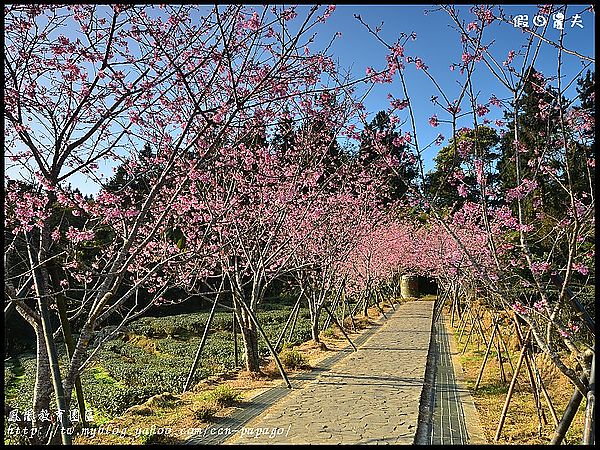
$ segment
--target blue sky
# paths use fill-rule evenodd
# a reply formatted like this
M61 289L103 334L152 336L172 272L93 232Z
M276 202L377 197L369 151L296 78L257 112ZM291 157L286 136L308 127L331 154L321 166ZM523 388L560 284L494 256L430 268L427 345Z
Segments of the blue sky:
M420 57L451 100L456 98L459 88L458 82L463 79L458 70L450 71L450 65L461 61L462 49L458 32L452 28L453 22L447 13L432 5L351 5L339 5L325 24L319 26L314 49L319 50L338 30L342 35L335 42L329 52L338 60L341 67L351 68L354 78L364 77L367 66L382 70L386 64L387 49L379 42L353 16L358 13L373 29L383 23L380 36L391 45L403 34L416 33L416 40L410 40L405 46L405 56ZM404 72L415 113L419 143L422 148L434 140L439 133L448 138L451 134L450 127L442 122L436 129L429 125L428 120L435 112L440 120L444 120L445 113L431 103L431 95L438 95L437 89L421 70L417 70L414 64L407 64ZM595 34L594 13L584 10L590 5L568 5L564 30L564 47L595 59ZM527 42L528 34L510 24L495 22L487 28L484 43L494 42L490 48L492 53L499 61L503 61L510 50L517 51L513 65L518 71L523 62L519 52ZM404 98L397 74L393 84L376 84L364 101L369 121L378 111L389 107L387 95L391 94L398 98ZM493 93L500 98L506 98L508 93L490 73L483 63L478 63L473 78L480 103L486 103ZM557 49L547 44L542 44L535 68L548 76L555 76L557 72ZM563 82L569 82L582 68L580 59L573 55L563 54ZM527 13L531 26L538 9L536 5L511 5L501 7L507 17ZM99 187L80 176L75 176L68 180L85 194L97 192ZM433 158L440 147L432 146L423 153L426 171L433 166ZM469 11L472 5L461 5L456 8L467 23L475 18ZM553 28L551 19L545 36L553 41L559 41L560 31ZM492 120L502 118L502 110L491 106L491 112L487 117ZM583 27L571 26L569 19L576 13L580 14ZM302 19L302 11L308 9L311 5L298 6L299 17L290 24L292 28ZM410 123L402 125L402 132L411 131ZM398 114L402 120L407 119L407 109ZM573 96L575 89L574 82L566 96ZM104 173L109 176L113 173L110 167L105 167ZM366 89L368 84L362 84L359 89ZM461 125L473 125L468 120ZM467 110L465 101L462 110ZM256 4L259 11L263 8Z
M436 7L428 5L339 5L327 23L328 28L341 31L342 35L331 49L343 67L353 66L357 76L364 75L367 65L381 70L386 64L385 56L388 51L353 16L358 13L373 29L383 23L380 36L392 45L402 32L409 35L414 31L417 35L417 40L408 42L404 52L408 56L420 57L429 68L430 72L451 99L455 98L459 90L457 81L463 79L458 70L450 71L450 64L460 62L462 54L462 45L457 31L451 27L454 23L445 11L433 11ZM435 112L441 120L444 113L434 107L430 100L432 95L438 95L437 89L422 71L418 70L412 64L407 66L404 73L415 112L420 147L427 145L440 133L447 138L451 133L449 127L442 124L436 128L429 126L428 119ZM565 47L586 56L595 57L595 40L594 13L587 11L580 13L590 5L568 5L566 19L579 12L583 28L572 26L569 20L565 21L563 41ZM499 61L503 61L510 50L518 52L527 41L529 34L510 24L494 22L487 30L483 43L494 42L490 49ZM400 83L397 76L393 83L376 85L364 102L371 119L377 111L388 107L387 93L391 93L398 98L403 98ZM486 102L492 94L505 99L508 93L483 64L479 63L473 78L482 102ZM536 69L548 76L557 76L557 49L547 44L543 44L535 65ZM573 55L563 54L563 80L570 81L582 67L580 59ZM536 5L511 5L502 7L506 16L528 14L530 27L534 16L539 13ZM426 169L432 167L432 159L440 147L431 146L423 155ZM561 32L554 28L551 18L545 35L549 40L558 41ZM471 5L461 5L456 7L468 23L475 17L469 12ZM502 119L501 109L492 107L488 119ZM517 55L513 63L517 71L521 67L523 59ZM576 88L574 83L567 92L573 94ZM403 126L403 131L409 131L408 123Z

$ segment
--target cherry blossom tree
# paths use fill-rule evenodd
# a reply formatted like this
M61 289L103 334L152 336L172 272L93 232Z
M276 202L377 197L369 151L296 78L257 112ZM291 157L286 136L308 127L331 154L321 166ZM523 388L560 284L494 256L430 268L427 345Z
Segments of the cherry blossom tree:
M126 321L138 316L148 307L137 300L142 290L158 303L170 287L215 273L220 249L232 247L233 238L220 232L233 222L224 209L242 201L240 194L215 205L193 195L216 182L223 159L245 154L236 139L248 118L276 114L284 102L329 90L318 85L321 72L334 69L330 58L317 51L307 55L303 51L309 34L332 13L333 8L310 7L301 19L293 8L265 7L261 11L239 6L215 7L189 6L77 5L64 7L12 5L5 7L5 61L7 76L5 91L5 132L7 165L5 208L8 239L4 259L20 269L8 272L5 290L7 300L32 325L38 337L38 361L33 409L35 417L50 405L53 390L57 411L69 409L74 382L90 359L89 345L106 319L119 312ZM67 340L68 328L77 325L78 338L69 352L69 366L63 371L59 368L54 329L49 321L55 304L64 313L61 328ZM100 172L120 161L133 177L145 176L148 190L133 189L134 182L115 191L103 187L108 180ZM91 202L67 188L70 181L78 178L100 185L100 191ZM75 226L57 217L57 206L85 219L83 225ZM149 143L156 155L143 164L138 149ZM89 261L80 259L81 250L90 247L102 248ZM62 443L70 443L68 418L63 416ZM285 22L294 20L299 24L291 37ZM49 263L56 261L63 271L50 274ZM61 295L70 300L70 312L59 304ZM193 227L185 227L186 213L193 214ZM254 162L269 159L268 153L263 151ZM183 274L193 258L196 268ZM224 183L218 189L239 187Z
M435 201L435 193L424 191L417 182L411 190L418 206L446 239L453 241L444 251L457 254L463 276L467 267L472 281L488 290L496 307L512 309L530 328L536 344L572 382L583 395L587 394L593 352L594 322L582 304L585 287L591 285L594 228L593 155L589 153L590 135L594 122L592 110L572 105L579 99L568 96L567 91L594 61L590 58L564 46L562 31L557 42L546 36L546 28L525 29L523 50L497 55L491 35L492 26L513 26L500 7L473 6L466 15L453 6L441 6L437 12L448 14L462 44L462 53L450 69L460 73L458 92L451 93L443 88L426 64L426 55L410 55L408 44L411 36L403 33L395 44L386 43L377 30L357 17L371 34L388 49L387 65L383 70L367 69L374 83L388 83L397 74L402 95L391 95L390 109L401 107L407 114L409 148L419 167L423 168L423 152L432 144L441 144L443 135L425 147L420 141L405 68L411 64L432 82L434 112L429 121L430 127L446 127L455 146L450 147L458 171L448 172L445 188L468 200L441 208ZM489 142L481 126L495 126L504 142L501 170L489 163ZM551 45L557 49L557 73L553 76L536 72L534 68L542 45ZM479 92L474 74L485 70L497 80L497 93L485 100ZM581 71L569 80L564 78L566 58L581 64ZM526 94L539 92L539 101L523 114ZM488 119L490 110L502 107L509 122ZM540 15L566 11L567 6L550 5L541 7ZM475 242L465 229L480 234ZM569 361L564 350L574 354L576 362ZM538 127L526 129L535 120ZM500 176L503 184L491 182ZM551 197L554 205L544 204ZM555 185L554 191L542 190Z
M293 228L294 238L303 242L294 256L300 269L295 275L307 301L310 312L312 340L319 345L320 320L321 314L328 301L334 302L336 293L341 292L346 281L345 262L365 236L361 233L369 229L365 226L372 220L372 215L379 203L373 200L383 190L384 184L380 178L371 178L370 183L356 161L348 161L331 174L330 179L321 183L321 189L325 189L306 216Z

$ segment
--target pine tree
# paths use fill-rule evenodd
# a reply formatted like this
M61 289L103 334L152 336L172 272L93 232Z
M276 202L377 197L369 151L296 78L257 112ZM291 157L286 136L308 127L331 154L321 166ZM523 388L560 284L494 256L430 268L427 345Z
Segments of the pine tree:
M489 193L494 189L498 181L498 175L494 168L500 155L495 151L500 138L494 129L481 124L476 130L465 129L461 130L455 141L451 139L449 144L441 149L434 159L435 165L434 169L428 172L425 177L424 188L428 197L436 206L445 207L450 207L454 206L459 208L467 201L477 202L482 198L480 192L477 188L476 175L472 170L473 162L476 158L481 160L486 168L486 187ZM453 175L458 169L464 173L463 181L466 191L466 197L459 195L457 188L457 182ZM465 144L470 144L473 152L463 157L459 156L458 147ZM488 203L492 204L495 202L487 197Z
M388 191L382 198L383 203L387 204L392 201L400 199L405 195L408 190L408 184L416 177L416 171L414 166L406 162L403 154L407 149L406 145L397 145L393 142L399 138L399 134L386 111L379 111L374 118L365 128L361 136L361 141L358 153L358 159L361 165L366 168L380 162L383 157L380 146L383 145L385 149L389 154L397 159L400 163L397 168L385 167L383 175L387 180ZM375 145L378 141L379 145Z

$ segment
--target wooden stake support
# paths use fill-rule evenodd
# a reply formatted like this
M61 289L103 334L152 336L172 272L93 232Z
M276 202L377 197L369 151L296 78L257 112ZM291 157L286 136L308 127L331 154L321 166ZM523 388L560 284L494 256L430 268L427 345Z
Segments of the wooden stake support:
M300 305L300 301L304 290L302 290L288 317L288 318L276 342L275 346L275 350L278 351L281 343L281 341L293 317L296 312L296 310Z
M516 383L519 372L526 355L527 347L531 334L531 330L529 330L527 334L523 345L522 346L519 358L509 388L501 414L500 419L494 439L496 442L500 439L501 433L506 417L508 409L513 393Z

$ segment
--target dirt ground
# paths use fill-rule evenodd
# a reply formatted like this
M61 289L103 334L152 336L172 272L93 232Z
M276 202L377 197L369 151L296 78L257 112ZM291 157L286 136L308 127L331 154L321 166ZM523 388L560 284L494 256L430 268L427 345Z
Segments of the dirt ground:
M479 333L474 333L465 349L470 329L467 325L459 342L458 338L462 329L458 322L455 323L454 336L458 351L465 350L461 357L464 375L480 417L488 442L500 444L549 444L555 429L553 415L542 391L539 395L540 409L536 408L536 401L531 386L526 363L520 369L514 393L510 401L506 419L499 440L494 440L513 373L507 355L515 367L519 357L518 341L512 324L507 319L501 328L503 338L509 351L508 356L503 350L504 381L501 373L497 350L493 348L488 358L478 390L474 389L485 355L486 347ZM559 421L573 393L574 387L570 382L550 361L546 355L537 354L535 358L535 366L531 366L535 378L536 367ZM583 400L563 444L579 444L582 438L585 403ZM483 333L488 340L491 333L491 320L484 316Z

